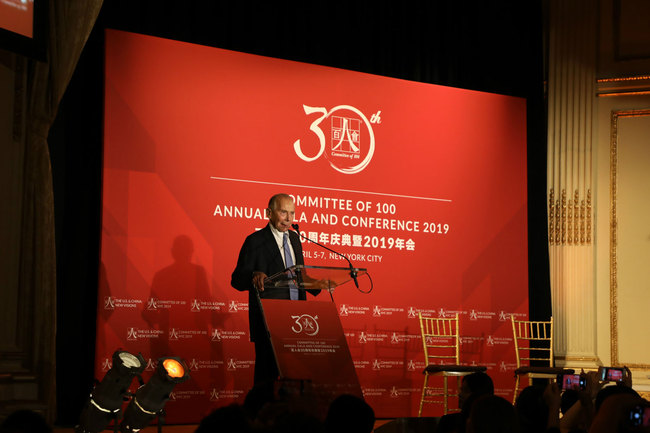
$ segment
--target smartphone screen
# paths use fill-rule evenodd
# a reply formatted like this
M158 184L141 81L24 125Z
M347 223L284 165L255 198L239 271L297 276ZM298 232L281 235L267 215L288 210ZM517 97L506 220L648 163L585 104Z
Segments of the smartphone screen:
M561 389L564 390L572 389L573 390L577 390L584 389L585 382L581 375L577 374L571 375L561 375L561 379L557 381L561 383Z
M619 382L623 380L623 371L622 369L614 368L607 368L606 371L605 378L604 380L614 381Z

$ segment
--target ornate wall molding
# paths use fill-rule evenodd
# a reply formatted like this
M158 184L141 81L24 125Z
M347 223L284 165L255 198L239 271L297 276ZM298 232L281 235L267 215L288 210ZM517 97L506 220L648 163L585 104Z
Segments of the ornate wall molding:
M623 365L619 355L618 310L618 256L617 258L618 236L617 200L618 186L618 143L619 119L624 118L650 116L650 109L642 110L615 110L611 112L610 143L610 252L609 256L610 260L610 327L611 349L611 364L615 366ZM650 364L625 362L625 365L631 368L650 369Z

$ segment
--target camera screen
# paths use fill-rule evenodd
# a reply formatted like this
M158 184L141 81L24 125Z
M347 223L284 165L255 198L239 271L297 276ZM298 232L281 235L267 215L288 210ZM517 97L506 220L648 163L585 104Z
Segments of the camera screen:
M575 374L573 375L563 375L562 380L562 389L566 390L569 389L573 389L577 390L581 388L581 378L579 374Z
M623 371L620 369L615 369L609 368L611 369L607 369L606 379L612 381L622 381L623 377Z

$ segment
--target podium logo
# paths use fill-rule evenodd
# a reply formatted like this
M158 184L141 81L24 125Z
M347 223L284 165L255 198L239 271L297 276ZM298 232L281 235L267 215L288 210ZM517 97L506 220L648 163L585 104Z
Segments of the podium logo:
M300 138L293 143L294 150L299 158L306 162L312 162L324 155L333 169L345 174L353 174L358 173L367 167L373 156L375 148L375 140L372 123L377 124L381 123L380 115L381 111L373 114L370 121L361 111L354 107L347 105L338 105L328 111L325 107L313 107L302 104L305 115L320 114L320 116L312 122L309 129L316 135L319 145L318 150L314 156L308 156L303 152ZM329 140L327 139L325 130L329 129Z
M308 336L314 336L318 334L319 330L318 320L318 316L313 317L306 314L298 316L291 316L292 319L295 319L295 325L291 328L294 333L298 334L303 333Z

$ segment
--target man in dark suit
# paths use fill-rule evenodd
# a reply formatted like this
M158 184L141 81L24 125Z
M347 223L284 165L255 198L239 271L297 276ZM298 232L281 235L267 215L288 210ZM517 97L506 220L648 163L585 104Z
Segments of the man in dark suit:
M266 227L249 235L241 248L236 267L232 275L231 284L236 290L249 292L249 324L251 341L255 344L255 361L254 383L257 384L264 381L275 380L278 375L278 370L255 291L259 291L260 298L275 299L291 299L306 300L305 290L284 288L264 290L264 279L293 265L304 265L304 260L299 236L290 229L295 216L295 205L292 198L286 194L275 194L269 201L266 215L270 221Z

